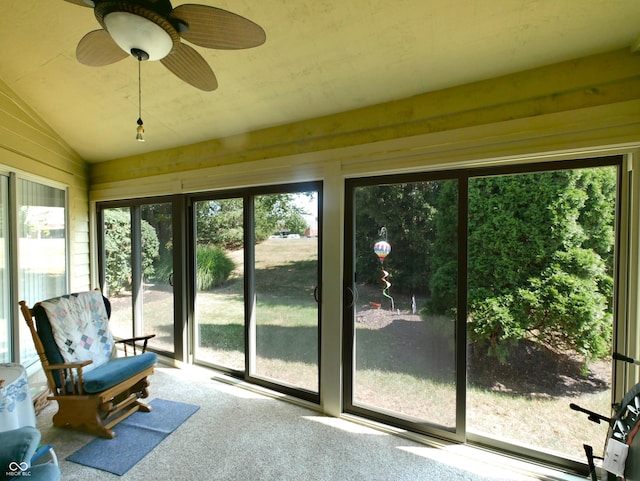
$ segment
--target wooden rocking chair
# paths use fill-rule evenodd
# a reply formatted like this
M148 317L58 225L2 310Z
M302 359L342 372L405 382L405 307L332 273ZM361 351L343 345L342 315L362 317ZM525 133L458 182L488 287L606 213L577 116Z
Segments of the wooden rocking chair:
M110 303L98 290L63 296L38 303L31 310L23 300L19 304L30 331L52 394L47 398L58 402L58 411L53 417L53 425L92 433L105 438L115 438L113 427L136 411L150 412L152 408L138 400L148 396L148 376L152 374L157 361L156 353L146 352L147 342L153 335L114 341L108 329L108 319L110 315ZM118 357L114 343L125 343L125 357ZM133 346L133 356L127 356L127 345ZM135 344L141 342L141 347ZM137 354L139 348L142 352Z

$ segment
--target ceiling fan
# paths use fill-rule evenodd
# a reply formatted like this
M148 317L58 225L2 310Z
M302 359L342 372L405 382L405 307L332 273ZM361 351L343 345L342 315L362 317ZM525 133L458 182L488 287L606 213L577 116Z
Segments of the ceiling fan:
M218 84L215 75L205 59L193 48L181 41L183 39L200 47L231 50L257 47L265 42L266 34L259 25L239 15L219 8L197 4L184 4L173 8L169 0L64 0L75 5L93 8L95 17L103 28L89 32L80 41L76 50L76 57L80 63L91 66L104 66L121 60L131 55L138 60L158 60L169 70L182 80L199 89L206 91L216 90Z

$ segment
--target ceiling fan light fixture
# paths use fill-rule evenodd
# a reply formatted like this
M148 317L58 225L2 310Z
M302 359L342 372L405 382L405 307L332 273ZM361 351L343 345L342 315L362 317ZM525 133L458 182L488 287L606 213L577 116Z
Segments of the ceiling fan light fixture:
M128 53L134 55L133 51L144 51L148 56L148 60L159 60L167 56L173 48L174 42L170 34L160 26L147 18L128 12L116 11L104 15L104 26L118 46Z
M203 91L213 91L219 86L216 77L207 61L197 50L182 42L183 39L200 47L227 50L233 50L257 47L265 42L266 35L262 27L252 21L230 11L202 4L183 4L173 9L170 0L65 0L71 3L82 6L94 5L93 12L102 29L89 32L79 42L76 49L76 58L80 63L94 67L105 66L119 61L130 55L139 60L160 60L164 67L183 81Z

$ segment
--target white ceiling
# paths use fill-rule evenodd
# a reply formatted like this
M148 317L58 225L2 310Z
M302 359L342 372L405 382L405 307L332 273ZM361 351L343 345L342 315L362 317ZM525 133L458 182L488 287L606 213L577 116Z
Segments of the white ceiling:
M134 140L138 111L137 60L131 57L110 66L89 67L76 62L75 47L85 33L100 28L91 9L60 0L0 0L0 77L87 161L96 162L179 146L326 115L584 56L629 47L640 34L640 0L200 0L190 1L229 10L253 20L265 29L268 41L255 49L224 51L195 47L211 65L220 84L216 91L202 92L178 79L158 62L142 63L142 115L146 131L144 144ZM186 2L174 0L173 7Z

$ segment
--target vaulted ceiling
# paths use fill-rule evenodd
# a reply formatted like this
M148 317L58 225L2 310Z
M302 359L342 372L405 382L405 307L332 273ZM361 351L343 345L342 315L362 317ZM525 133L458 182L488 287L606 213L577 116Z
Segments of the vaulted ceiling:
M261 47L244 50L214 50L193 46L213 68L220 86L212 93L198 90L167 71L160 62L142 62L142 114L146 130L146 143L134 141L138 114L138 65L133 56L104 67L88 67L75 60L76 43L88 32L100 27L91 9L61 0L1 0L0 5L0 78L86 161L97 162L214 139L331 114L585 56L632 46L640 33L640 0L393 0L203 0L191 2L223 8L248 18L265 28L267 39ZM173 1L174 7L185 2Z

